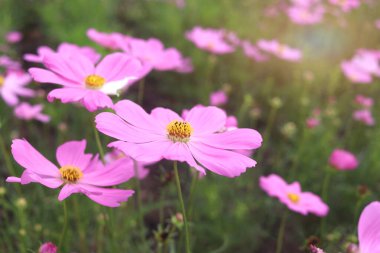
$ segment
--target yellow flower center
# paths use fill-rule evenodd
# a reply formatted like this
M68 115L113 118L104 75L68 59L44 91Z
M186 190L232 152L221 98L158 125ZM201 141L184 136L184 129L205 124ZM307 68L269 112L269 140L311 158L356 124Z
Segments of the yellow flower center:
M4 76L0 75L0 86L1 88L4 84L5 79Z
M288 195L288 197L291 201L292 202L295 204L297 204L299 202L300 198L301 197L297 194L292 193L288 193L287 197Z
M168 137L171 141L176 142L188 142L191 135L193 131L193 129L189 123L184 121L173 120L168 124L166 128L168 133Z
M59 171L63 180L68 183L74 183L78 181L79 179L83 177L83 174L81 170L77 167L69 165L67 165L60 168Z
M87 88L94 89L99 89L103 86L106 81L106 79L101 76L93 74L86 77L85 82Z

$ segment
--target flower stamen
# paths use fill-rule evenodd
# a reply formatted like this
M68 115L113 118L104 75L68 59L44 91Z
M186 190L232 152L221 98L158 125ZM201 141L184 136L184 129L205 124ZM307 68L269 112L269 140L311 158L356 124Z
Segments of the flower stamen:
M193 129L190 123L184 121L174 120L168 124L166 128L168 133L168 137L171 141L176 142L188 142L193 131Z
M292 193L288 193L287 195L291 202L294 202L292 203L297 204L300 200L300 196L298 194Z
M83 174L81 170L77 167L71 165L68 165L61 167L59 170L62 179L67 183L74 183L78 181L79 179L83 177Z
M4 76L0 75L0 86L1 88L4 84L5 80Z
M106 81L106 79L101 76L94 74L87 76L85 80L86 87L92 89L99 89L103 86Z

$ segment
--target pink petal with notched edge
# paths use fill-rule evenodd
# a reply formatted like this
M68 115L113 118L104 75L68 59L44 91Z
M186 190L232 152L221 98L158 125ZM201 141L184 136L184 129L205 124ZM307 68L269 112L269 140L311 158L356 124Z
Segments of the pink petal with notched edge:
M51 71L39 68L30 68L28 71L29 73L36 82L43 83L48 83L59 84L64 86L75 87L81 87L77 82L69 80L56 74Z
M102 108L111 108L113 107L113 103L111 98L102 92L97 90L87 90L86 94L81 102L86 108L88 111L92 112Z
M262 176L260 178L260 187L265 191L266 191L269 196L275 197L279 197L283 195L286 191L287 183L280 177L274 174L272 174L266 177Z
M371 203L365 207L361 214L359 219L358 230L358 237L359 243L360 253L380 253L380 202L376 201Z
M62 185L64 183L63 182L60 177L51 177L41 176L28 170L25 170L22 175L21 178L21 184L28 184L32 182L36 182L41 184L47 187L52 188L56 188Z
M164 129L166 129L166 127L171 121L176 120L182 121L182 118L176 113L171 110L166 108L161 108L159 107L152 110L150 115L156 120L159 121L155 124L159 125L160 128L163 129L163 135L164 133L166 136L166 132Z
M89 191L84 185L76 184L65 184L62 188L59 194L58 199L60 201L62 201L68 197L72 194L77 193L81 193L86 194L86 195L91 193L92 194L100 195L101 194L100 192L101 188L92 188L92 191Z
M85 89L77 88L58 88L60 89L55 89L50 92L47 97L47 98L49 102L53 102L55 98L56 99L60 99L62 103L76 102L80 102L83 99L87 92Z
M186 121L190 123L190 124L194 130L192 136L196 137L203 134L207 134L216 132L223 128L225 124L227 116L225 112L219 108L210 106L211 107L195 107L190 110L186 115Z
M134 58L122 53L114 53L106 56L96 67L95 74L99 75L103 77L108 81L113 80L119 80L123 79L127 76L137 76L138 72L141 70L142 66L140 62Z
M72 141L66 142L57 148L56 155L57 160L61 167L68 165L74 166L80 168L81 170L89 165L92 155L90 154L85 154L86 143L86 139L81 141Z
M11 151L16 162L26 169L38 174L41 175L53 177L59 177L59 172L57 167L49 161L36 150L25 140L16 139L12 141Z
M85 193L89 198L99 204L110 207L116 207L120 206L120 203L126 201L134 194L134 190L130 190L114 189L101 188L100 187L101 193L100 195L94 194L87 194Z

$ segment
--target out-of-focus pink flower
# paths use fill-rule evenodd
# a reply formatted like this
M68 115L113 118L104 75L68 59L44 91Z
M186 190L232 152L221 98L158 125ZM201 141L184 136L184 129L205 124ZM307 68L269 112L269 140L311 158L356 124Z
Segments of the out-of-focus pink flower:
M359 7L360 5L360 0L329 0L330 3L339 7L345 12L349 12L351 10Z
M226 35L224 30L220 29L215 29L198 27L194 27L191 31L186 32L186 38L195 44L199 48L210 52L216 54L225 54L230 53L235 51L235 48L229 44L225 40Z
M145 178L149 173L149 170L144 167L145 163L134 161L137 165L137 175L134 167L135 165L133 159L127 156L122 152L119 150L115 149L111 152L107 153L104 157L107 164L111 163L118 160L123 159L123 167L124 165L126 169L132 168L130 167L134 168L133 173L133 177L136 177L141 180Z
M29 121L30 120L35 119L37 120L45 123L50 121L50 116L47 115L42 113L43 107L43 105L41 104L32 105L28 103L24 102L15 107L14 112L15 116L20 119Z
M357 95L355 98L355 102L360 105L366 108L371 108L373 105L373 99L369 97L366 97L362 95Z
M267 176L260 176L260 185L261 189L265 191L269 196L278 198L280 202L284 204L291 210L295 212L301 213L303 215L307 215L308 213L312 213L318 216L326 216L329 211L329 207L322 201L320 197L310 192L302 192L301 187L299 182L288 184L279 176L274 174Z
M241 41L235 32L226 30L224 30L225 35L225 39L232 45L234 46L238 46L240 45Z
M111 98L107 95L116 95L121 90L126 88L130 85L132 80L138 79L141 75L142 67L140 61L122 53L115 53L108 55L95 67L93 63L87 58L80 54L69 57L64 57L60 54L50 53L43 58L43 63L48 70L37 68L30 68L29 71L35 81L42 83L50 83L62 85L63 88L54 89L48 95L48 99L51 103L55 99L59 99L62 103L75 102L79 102L85 106L88 111L94 111L100 108L111 108L113 105Z
M330 156L329 161L330 166L331 166L338 170L353 170L357 168L359 164L359 163L356 157L351 153L345 150L341 149L335 149Z
M5 76L0 75L0 95L9 106L15 106L19 101L18 96L29 97L34 96L34 91L30 89L25 87L27 85L31 82L31 78L29 74L23 72L19 72L11 71Z
M25 54L23 58L27 61L32 62L42 63L43 59L43 57L47 54L51 53L55 53L59 54L64 57L74 57L79 54L80 54L88 58L91 62L95 63L100 59L101 55L98 53L92 48L87 46L81 47L77 45L68 43L64 42L66 43L61 43L58 47L56 52L52 49L51 48L46 46L42 46L37 49L37 53L36 55L32 54Z
M341 64L341 68L346 77L351 81L355 83L362 83L367 84L372 82L372 77L370 73L364 71L349 61L343 61Z
M13 60L7 56L3 55L1 56L0 57L0 67L4 67L5 68L8 70L17 70L17 71L21 69L21 64L18 62Z
M175 48L171 48L165 49L163 44L160 40L153 38L146 40L135 38L130 38L119 44L120 48L127 54L131 56L139 59L143 64L145 70L144 73L146 74L153 69L160 71L175 71L184 72L192 69L190 60L183 57L179 51Z
M377 19L375 22L375 27L378 29L380 29L380 19Z
M91 28L87 30L87 35L91 40L100 45L104 47L109 49L114 50L120 49L120 43L124 43L125 40L129 38L129 36L124 35L120 33L112 32L114 33L106 33L100 32L93 28Z
M314 245L310 245L310 249L311 253L324 253L326 252L316 246Z
M363 123L369 126L373 126L375 123L375 121L370 110L366 109L362 109L364 110L357 110L353 112L353 119L354 119Z
M39 183L50 188L57 188L63 185L57 200L62 201L74 193L82 193L95 202L102 205L110 207L116 207L126 200L135 192L131 190L124 190L104 187L117 185L128 181L133 175L133 167L127 168L123 165L123 160L119 160L107 165L103 165L97 156L93 156L85 153L86 141L70 141L59 146L56 152L56 157L60 167L56 166L48 160L25 140L17 139L12 142L12 154L17 163L25 169L20 178L14 177L8 177L6 181L14 183L28 184L32 182Z
M376 201L366 206L362 212L359 219L358 228L359 253L380 253L380 202Z
M8 32L5 37L7 42L10 43L17 43L21 41L23 36L22 37L22 33L18 31L10 31L12 32Z
M320 120L318 118L312 117L310 119L309 117L306 121L306 124L308 128L312 128L311 129L316 127L320 125Z
M57 246L51 242L45 242L47 243L43 243L40 247L38 253L56 253L58 250Z
M216 106L220 106L226 104L228 101L228 97L224 91L220 90L218 91L214 91L216 92L211 93L210 98L210 105Z
M268 60L268 57L261 52L255 45L253 45L248 41L243 41L241 44L244 54L248 57L258 62L260 62Z
M107 112L100 113L96 118L96 127L100 132L120 140L111 143L107 146L118 148L137 161L154 162L165 159L185 162L205 175L205 167L217 174L228 177L235 177L246 171L246 169L255 166L256 162L250 158L233 151L240 149L256 149L261 146L262 138L258 132L252 129L237 129L221 133L217 132L226 125L226 115L224 111L216 107L201 107L197 106L188 111L185 118L180 117L177 113L165 108L156 108L148 115L139 105L127 100L123 100L114 105L115 114Z
M186 1L184 0L175 0L175 5L176 3L177 8L181 9L185 8L186 4Z
M320 23L323 19L324 14L325 12L325 8L321 5L319 5L312 8L311 7L293 6L289 7L287 10L287 14L291 21L297 24L302 25L310 25Z
M263 39L258 41L257 45L260 49L264 51L272 54L280 58L288 61L292 61L296 62L301 60L302 56L302 54L300 50L294 48L290 48L289 46L282 44L275 40L263 40Z

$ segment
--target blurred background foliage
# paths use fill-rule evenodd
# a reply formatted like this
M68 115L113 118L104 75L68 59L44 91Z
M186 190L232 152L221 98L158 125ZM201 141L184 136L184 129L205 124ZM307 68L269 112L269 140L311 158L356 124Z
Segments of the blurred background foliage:
M323 23L312 26L299 26L291 23L284 14L274 17L264 16L264 9L279 1L245 0L188 0L184 9L177 8L173 1L157 0L35 0L0 0L0 37L10 30L20 30L25 37L17 47L14 56L20 59L24 53L34 52L39 45L57 46L61 41L92 46L104 54L109 53L89 40L85 31L92 27L104 32L119 32L142 38L157 37L168 47L176 47L186 56L190 56L194 65L194 73L154 72L146 78L143 106L148 110L158 106L169 107L179 112L196 104L208 104L209 92L221 88L229 92L230 100L225 109L231 114L239 117L239 126L256 128L264 137L264 147L254 155L259 164L238 178L228 179L210 173L198 183L194 200L194 211L191 226L194 252L274 252L279 222L286 208L263 193L258 186L258 176L277 172L289 181L300 181L304 190L320 194L329 155L335 147L347 149L358 155L362 165L355 171L334 173L329 194L330 213L326 219L328 235L320 242L327 252L342 252L346 242L355 242L357 216L365 204L379 198L380 184L380 130L377 125L370 128L352 120L353 100L356 93L379 99L379 79L370 85L356 85L349 82L340 71L340 62L353 56L357 48L379 49L380 32L374 28L374 20L380 17L380 5L363 5L358 9L338 17L327 14ZM74 196L69 199L70 226L68 236L62 252L147 252L156 245L160 221L158 213L163 213L162 225L177 212L174 184L171 180L171 164L165 162L163 167L152 166L150 177L142 181L144 206L143 206L145 229L141 235L133 199L120 208L112 210L98 206L82 196ZM44 240L57 242L63 221L62 204L56 200L57 192L37 185L20 186L6 185L1 179L0 214L0 252L34 252ZM44 94L33 100L45 103L45 110L52 118L51 124L44 125L33 122L21 122L13 117L12 111L0 100L1 134L4 140L4 147L8 153L12 138L19 137L26 138L47 157L54 159L55 147L67 140L87 138L89 151L96 152L92 126L93 116L84 109L71 104L47 103ZM241 50L229 55L215 57L198 49L184 38L185 31L197 25L232 30L240 37L255 42L260 38L275 39L301 49L305 55L301 63L291 63L273 58L269 62L258 63L246 58ZM292 212L287 221L284 252L303 252L308 238L319 233L320 219L312 215L304 217ZM322 110L322 125L314 129L306 128L305 121L316 107ZM190 171L183 165L183 186L187 195L191 189ZM5 168L6 156L0 155L0 170L2 180L11 175ZM136 100L138 84L118 99L126 98ZM375 119L380 119L380 112L376 101L373 113ZM172 240L168 246L174 253L174 243L182 243L178 240ZM15 170L19 176L22 169L12 161ZM111 140L101 136L104 145ZM134 182L129 182L124 187L134 187ZM281 99L281 105L276 106L276 99ZM25 69L31 65L24 63ZM162 232L160 238L165 239Z

